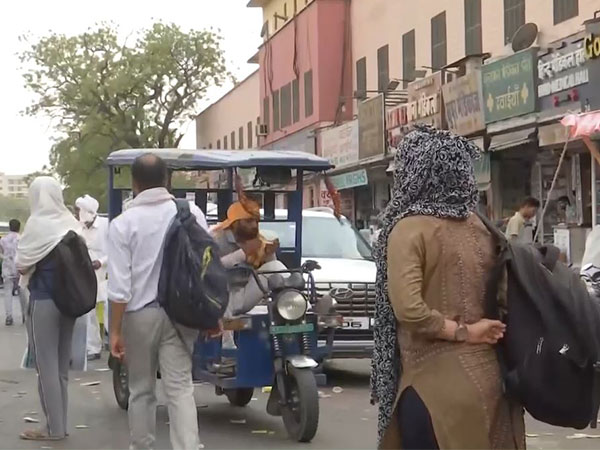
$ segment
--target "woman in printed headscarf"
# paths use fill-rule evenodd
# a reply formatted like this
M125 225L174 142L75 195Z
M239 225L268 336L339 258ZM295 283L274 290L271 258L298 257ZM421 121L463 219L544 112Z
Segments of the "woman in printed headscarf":
M68 231L80 231L80 225L64 204L61 185L52 177L39 177L34 180L29 189L30 215L17 248L16 261L17 268L23 276L22 286L27 288L29 295L29 337L32 345L38 377L38 385L41 404L46 420L46 425L43 429L26 431L21 434L21 438L27 440L63 440L67 434L67 395L68 373L72 355L71 350L75 319L63 315L58 309L53 301L55 265L52 252Z
M479 157L479 149L463 137L421 125L404 139L397 153L393 197L384 214L382 230L374 253L378 265L375 343L372 380L373 401L379 402L379 444L381 448L425 449L444 448L524 448L524 429L522 409L509 403L503 396L500 371L493 346L504 334L504 325L500 322L483 319L483 306L487 275L494 263L494 245L491 235L474 213L478 198L472 160Z

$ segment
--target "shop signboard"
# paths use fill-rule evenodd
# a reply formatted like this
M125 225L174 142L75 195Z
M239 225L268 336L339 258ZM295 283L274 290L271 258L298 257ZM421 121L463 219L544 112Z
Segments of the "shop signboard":
M352 190L345 190L340 192L340 205L341 213L353 223L355 219L354 192ZM333 209L335 205L325 185L324 181L320 181L320 193L318 201L318 205L321 207L328 207Z
M538 95L542 114L551 115L561 114L565 110L578 110L581 106L581 98L585 97L581 91L586 89L589 82L589 70L586 64L586 55L583 41L579 39L578 41L568 44L545 55L539 57L537 66L538 78Z
M408 86L407 122L413 125L417 123L425 123L440 129L445 128L445 124L443 112L443 105L441 97L442 77L442 72L438 72L426 78L412 82Z
M491 123L534 112L536 108L536 86L535 82L536 72L535 60L537 49L532 48L482 66L483 99L485 107L485 123Z
M596 20L590 20L586 22L586 34L583 41L584 52L586 59L586 64L589 74L589 79L597 82L600 78L600 21ZM586 90L585 95L582 95L583 110L600 110L600 89L593 88L594 83L592 81Z
M460 135L466 136L477 133L485 129L485 122L481 78L481 73L477 71L465 75L449 83L445 84L442 88L446 119L448 124L448 129Z
M384 155L386 150L385 145L384 108L384 96L381 94L359 103L358 108L359 134L359 159L361 160L382 155Z
M355 120L331 129L325 130L320 134L320 146L321 156L329 160L337 168L351 165L357 163L359 159L358 126L358 121Z
M402 104L388 111L386 115L386 128L388 139L388 144L392 149L397 148L408 131L408 109L406 104Z
M367 185L368 181L367 171L364 168L359 170L355 171L334 176L331 177L331 180L336 189L340 191L346 189Z

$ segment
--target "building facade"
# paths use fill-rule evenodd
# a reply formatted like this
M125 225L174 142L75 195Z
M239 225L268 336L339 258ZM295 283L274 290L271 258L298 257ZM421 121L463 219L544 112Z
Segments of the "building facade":
M468 136L485 151L476 169L483 211L498 221L510 216L524 196L532 195L545 200L566 136L558 121L566 112L595 108L597 94L593 88L600 78L594 64L600 61L600 39L595 57L594 37L584 24L600 9L600 0L421 0L417 3L401 0L251 0L248 6L263 8L262 46L253 60L259 63L257 89L262 136L259 147L301 150L326 156L337 164L331 178L341 193L344 212L361 228L371 227L389 200L394 150L415 123L424 122ZM557 227L584 230L596 221L594 165L580 142L572 142L564 160L545 220L538 224L541 240L559 240L582 232L560 232ZM306 206L331 204L320 181L307 182ZM229 95L241 102L249 93L239 88ZM582 57L586 39L591 39L591 56Z
M27 183L28 176L24 175L7 175L0 172L0 196L3 196L17 198L26 198L28 194L28 181Z

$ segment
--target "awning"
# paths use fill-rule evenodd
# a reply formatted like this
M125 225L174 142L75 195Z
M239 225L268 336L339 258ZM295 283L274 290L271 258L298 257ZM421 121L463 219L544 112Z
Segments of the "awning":
M490 152L485 152L480 159L474 161L474 169L477 185L478 191L483 191L488 190L491 184Z
M499 134L492 137L489 149L491 151L499 151L529 143L534 141L536 137L536 128L532 127L508 133Z

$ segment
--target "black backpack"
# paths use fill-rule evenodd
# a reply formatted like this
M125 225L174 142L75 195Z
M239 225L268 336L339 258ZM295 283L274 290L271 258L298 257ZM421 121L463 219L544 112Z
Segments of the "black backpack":
M81 317L95 308L97 296L97 278L84 239L73 231L69 231L54 249L52 254L55 261L54 290L54 301L57 307L64 315L75 318Z
M171 319L175 322L190 328L203 330L217 328L219 319L223 317L229 301L229 292L227 275L218 255L216 244L210 235L198 224L195 216L191 213L188 201L176 199L177 213L165 236L163 257L158 290L158 301Z
M556 247L548 245L537 246L510 242L484 217L479 216L498 243L498 261L490 277L486 297L486 314L488 318L503 320L507 326L504 339L497 347L506 394L521 404L535 419L552 425L580 429L590 426L596 428L600 398L600 306L590 298L586 287L578 275L559 260L560 252ZM507 278L507 314L501 313L497 299L498 287L506 268Z

